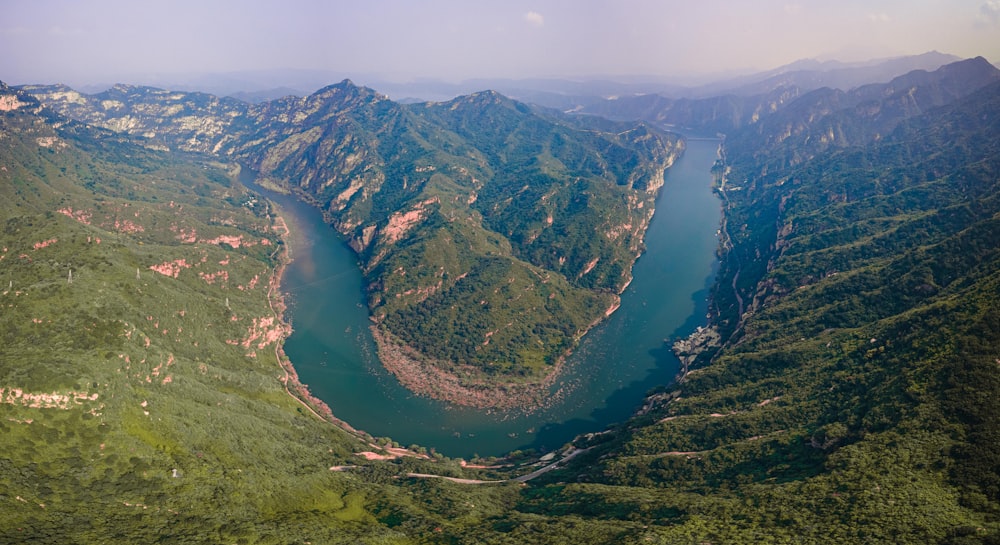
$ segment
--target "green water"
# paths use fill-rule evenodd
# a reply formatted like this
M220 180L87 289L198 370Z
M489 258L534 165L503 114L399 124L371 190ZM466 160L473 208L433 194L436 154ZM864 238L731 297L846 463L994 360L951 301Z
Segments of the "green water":
M403 445L418 444L450 456L500 455L515 449L533 448L541 450L557 449L580 433L598 431L633 414L649 389L672 381L680 365L663 339L683 336L705 322L707 290L714 277L716 236L721 214L719 199L712 193L710 169L716 158L719 141L690 139L684 156L668 171L646 239L647 252L635 263L633 282L622 296L622 306L607 320L587 334L568 361L567 370L554 388L558 402L544 411L518 416L464 408L412 395L380 366L371 336L361 274L354 254L334 230L325 224L319 211L290 197L263 192L279 204L293 234L289 244L293 258L281 285L289 299L293 331L284 348L301 378L315 396L325 401L337 417L377 437L390 437Z

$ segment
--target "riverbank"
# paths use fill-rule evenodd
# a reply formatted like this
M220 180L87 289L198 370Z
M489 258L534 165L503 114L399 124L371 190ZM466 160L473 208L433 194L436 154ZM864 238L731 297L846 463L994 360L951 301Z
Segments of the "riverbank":
M384 368L396 377L404 387L418 395L467 407L529 414L535 411L546 408L561 400L567 392L568 384L553 392L552 387L557 382L574 347L560 355L551 370L539 380L532 382L509 382L491 383L476 376L482 374L481 370L469 367L465 376L445 370L446 362L439 362L425 356L382 327L374 325L370 327L376 344L378 356ZM574 337L575 345L588 333L610 317L621 305L620 296L615 296L614 300L605 312Z
M512 412L519 415L530 414L559 402L567 392L568 384L553 392L552 388L559 379L569 357L584 336L615 313L621 306L620 296L615 296L614 301L602 314L573 338L574 346L560 355L550 370L542 377L533 381L515 382L491 382L481 369L469 367L457 373L447 370L456 368L455 364L429 358L394 335L383 326L377 325L370 326L378 357L383 367L397 379L403 387L417 395L470 408Z
M330 407L320 399L312 395L308 388L300 379L293 365L284 351L284 343L292 332L292 325L286 319L287 304L284 293L279 289L285 272L292 261L291 246L291 231L285 219L279 214L275 214L272 224L272 229L283 242L272 255L278 262L269 278L267 296L269 307L276 321L283 326L281 335L275 343L275 358L284 375L280 380L284 385L286 393L318 418L330 422L345 431L361 439L371 439L366 434L355 429L346 422L335 417Z
M721 345L721 337L715 325L711 324L703 327L699 327L686 338L675 341L672 346L672 351L681 363L681 367L677 378L678 382L683 381L690 371L692 366L702 354L718 349Z
M579 340L552 381L532 392L523 385L485 391L474 379L504 380L476 370L467 374L440 361L444 369L459 375L461 389L442 401L433 398L441 384L417 387L403 376L384 353L388 343L374 340L358 259L317 208L294 197L257 189L278 205L292 232L289 247L293 260L280 284L290 308L285 317L293 323L295 330L283 346L301 382L353 428L401 443L431 446L446 456L499 455L517 449L555 450L581 433L589 433L629 417L651 389L673 381L679 365L663 342L664 336L685 337L694 327L691 317L706 315L706 298L701 297L716 257L719 199L711 190L709 170L716 158L717 144L698 142L686 149L685 156L674 164L655 207L656 213L643 238L644 250L633 266L632 281L614 306L609 299L593 317L597 325ZM434 371L415 365L407 374L426 383ZM509 377L506 382L518 382L522 377ZM246 184L255 182L247 172ZM618 305L608 317L605 312Z
M376 345L379 359L386 370L393 374L404 387L416 394L455 404L479 409L510 410L527 413L543 408L559 398L561 390L554 394L550 391L560 372L565 358L560 358L553 370L540 381L532 383L509 383L489 384L483 381L448 372L379 326L373 325L371 329ZM477 370L470 369L470 375Z

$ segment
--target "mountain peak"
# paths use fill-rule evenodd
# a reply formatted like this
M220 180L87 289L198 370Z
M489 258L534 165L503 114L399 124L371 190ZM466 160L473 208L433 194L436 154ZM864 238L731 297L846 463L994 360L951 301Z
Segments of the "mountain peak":
M891 85L895 87L920 84L925 85L935 81L937 85L950 85L963 94L984 86L1000 78L1000 70L991 64L982 56L961 60L942 66L934 71L930 71L918 69L893 79Z
M387 99L388 97L379 93L372 89L364 86L359 86L349 79L344 79L341 82L323 87L311 95L311 98L347 100L351 101L362 99L366 99L373 102Z
M468 107L477 108L485 108L498 106L512 108L526 111L526 106L494 90L485 90L457 97L445 104L453 110Z
M471 93L468 97L470 101L485 102L500 103L504 101L509 101L510 99L504 95L494 90L490 89L487 90Z
M958 61L942 66L942 70L951 71L963 71L967 70L984 73L1000 73L1000 69L991 64L988 60L981 56L970 58Z

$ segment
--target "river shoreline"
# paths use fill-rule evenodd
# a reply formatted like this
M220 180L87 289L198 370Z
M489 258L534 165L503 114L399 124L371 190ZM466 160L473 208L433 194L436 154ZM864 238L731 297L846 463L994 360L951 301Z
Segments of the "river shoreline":
M333 412L354 426L340 426L357 437L390 437L402 444L432 445L447 456L499 455L520 448L553 449L576 436L627 418L642 402L645 392L677 379L677 361L663 342L665 333L675 339L688 335L697 324L691 314L705 316L699 290L704 288L710 265L707 261L716 259L718 197L702 179L716 153L695 145L696 154L672 167L669 176L679 182L665 185L655 200L656 218L646 225L641 248L618 301L607 301L576 337L576 343L549 368L544 384L540 373L530 385L513 376L497 389L483 388L486 382L500 383L504 378L429 360L415 353L406 358L385 357L387 350L406 356L406 344L373 331L363 292L366 286L358 271L357 259L315 203L258 189L277 205L291 228L291 237L285 239L293 262L279 282L290 309L284 316L296 329L284 342L280 364L289 370L289 393L298 400L307 400L322 419L336 423L329 415ZM442 377L433 364L456 377ZM245 182L257 187L248 170Z
M346 422L336 417L330 407L323 401L312 394L307 386L300 379L290 359L284 351L284 344L292 332L292 325L286 318L287 304L285 295L281 290L281 285L285 271L293 260L291 248L291 231L286 221L278 212L273 215L272 228L283 242L272 257L277 258L278 263L272 271L268 283L267 299L271 311L277 322L283 326L281 336L276 340L275 355L278 364L285 375L278 380L284 385L286 393L306 408L316 417L329 422L346 432L363 440L370 440L371 436L356 429Z
M627 279L614 296L612 304L587 327L575 335L572 346L559 356L551 370L538 380L527 382L493 382L482 376L482 370L470 368L465 376L446 370L449 362L438 362L422 354L378 324L370 326L381 365L407 389L418 395L471 408L514 412L528 414L548 407L560 400L568 385L552 393L552 387L560 377L568 359L584 336L613 315L621 307L621 296L632 282L635 264L641 256L645 237L652 220L660 193L665 183L666 172L687 149L682 140L676 148L670 152L646 191L651 197L646 214L637 230L639 234L638 249L627 270Z
M531 382L507 382L491 383L472 377L482 372L471 367L466 377L445 370L443 364L439 365L378 325L371 325L371 329L380 362L386 370L396 377L403 386L415 394L466 407L530 414L535 411L546 408L559 401L567 392L568 384L552 393L552 387L560 377L570 356L576 347L571 347L558 357L552 369L539 380ZM574 346L591 330L605 321L621 307L621 299L619 294L608 309L574 338ZM628 287L627 282L621 292Z
M658 176L646 191L652 197L639 229L638 249L627 270L627 279L615 295L612 304L588 326L574 336L573 345L557 358L549 372L539 379L522 382L498 382L482 376L482 370L470 368L467 373L461 374L445 370L454 367L446 362L436 362L405 343L383 327L377 324L370 327L379 361L384 369L394 376L404 388L417 395L465 407L495 411L509 412L513 415L526 415L549 407L560 400L571 386L565 385L553 392L552 387L560 377L568 359L584 336L613 315L621 307L621 296L632 282L634 266L642 254L645 236L653 217L656 203L665 181L665 173L683 153L685 146L681 145L670 154L659 170ZM311 394L306 386L302 384L289 359L282 348L279 360L292 380L301 400L307 400L329 420L340 422L325 403ZM332 223L332 218L318 203L303 192L290 190L268 180L255 179L254 183L264 189L288 196L292 195L318 209L327 223ZM287 225L280 217L285 231L286 256L289 245ZM357 431L342 421L340 426L352 432Z
M379 326L374 325L370 328L376 344L379 359L386 370L395 376L403 386L415 394L463 406L479 409L489 409L529 413L544 407L559 395L550 395L550 388L555 382L563 366L565 358L561 356L552 370L541 381L529 383L509 383L489 384L480 380L465 378L445 370L429 361L419 353Z

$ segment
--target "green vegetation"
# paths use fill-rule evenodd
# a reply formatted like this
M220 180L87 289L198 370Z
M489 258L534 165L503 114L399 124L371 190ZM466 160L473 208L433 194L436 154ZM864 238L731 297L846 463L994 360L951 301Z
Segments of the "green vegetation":
M346 83L327 88L282 112L282 116L262 118L260 132L281 143L250 157L263 176L285 183L294 179L301 190L324 207L358 252L369 284L369 305L378 325L445 370L474 369L474 381L540 380L585 330L602 318L631 277L631 267L639 252L663 170L678 150L673 140L644 126L614 126L615 132L555 119L489 91L440 104L396 105L372 92ZM301 118L301 123L284 123L284 118Z
M405 477L414 473L497 480L507 476L462 467L441 457L367 461L355 452L384 452L370 436L346 432L311 414L309 409L286 392L271 333L278 327L267 296L268 282L281 254L268 204L236 184L210 158L169 154L137 147L120 136L65 121L41 109L30 97L2 88L3 96L16 96L23 105L0 114L0 184L3 225L0 235L0 304L0 468L0 543L208 542L247 543L427 543L461 539L471 527L496 525L519 499L519 484L471 485Z
M995 543L1000 533L1000 468L997 464L997 348L1000 344L1000 199L1000 119L1000 88L996 84L926 115L894 120L897 128L877 141L855 140L778 171L762 140L733 138L756 148L727 146L727 186L742 185L726 192L732 246L714 290L721 330L733 338L711 365L691 372L658 407L610 434L561 478L578 484L550 484L527 495L536 511L594 509L594 513L649 525L631 536L636 540L665 541L844 543ZM751 313L739 319L733 285L740 289Z
M369 288L369 307L379 326L417 351L422 359L450 372L463 368L473 384L542 381L581 334L603 317L630 280L664 170L682 148L675 138L640 124L617 124L602 120L570 119L553 112L541 112L489 91L447 102L403 106L345 80L303 99L284 99L250 107L197 93L174 93L148 88L121 86L88 98L63 87L28 88L68 116L113 129L124 127L148 146L213 153L251 165L268 185L292 189L321 207L359 255Z
M898 94L868 90L883 98L860 111L821 91L774 113L794 120L804 136L835 123L850 128L835 145L791 146L776 139L784 124L752 125L726 139L726 161L717 168L727 209L722 267L713 291L714 323L727 343L713 354L704 353L683 380L651 396L648 410L611 430L582 437L556 455L572 459L524 484L504 480L532 471L521 452L491 468L465 468L441 457L368 460L352 454L392 443L342 431L312 415L285 391L273 344L240 344L271 311L263 285L277 263L276 245L234 246L223 241L273 239L268 208L203 159L149 152L110 134L71 124L54 131L49 115L29 105L2 115L0 318L0 542L470 543L899 543L987 544L1000 542L1000 373L1000 83L961 86L961 78L946 85L932 79L901 92L938 99L908 111L888 109ZM383 320L403 320L427 304L434 328L472 328L447 311L491 286L508 286L485 303L501 313L515 291L534 304L552 301L538 290L582 289L567 276L541 284L503 283L516 268L524 275L557 274L530 259L524 241L497 230L458 228L470 219L504 225L501 196L478 192L483 208L446 206L461 186L450 176L429 175L414 203L438 196L423 225L435 225L380 257L369 275L393 262L423 279L445 279L420 256L432 255L451 271L464 260L454 241L482 249L455 286L471 283L468 293L437 291L416 305L395 307ZM148 267L181 259L190 265L173 278ZM229 262L227 283L203 278L223 260ZM490 484L467 484L411 474L502 481ZM871 124L859 116L875 110L895 112ZM947 100L927 89L962 89ZM479 160L502 148L482 145ZM824 104L829 114L810 117Z
M242 346L272 313L267 300L268 279L277 263L277 241L266 206L230 182L214 165L135 148L112 136L74 125L55 131L45 119L31 113L30 101L28 106L1 114L0 215L0 305L0 453L0 543L201 541L252 542L329 541L394 534L372 525L373 517L358 506L369 494L355 480L327 469L360 448L361 441L313 417L285 391L273 344L262 337ZM306 532L295 520L319 509L341 523L334 527L316 524ZM178 260L177 277L154 271L151 267Z

